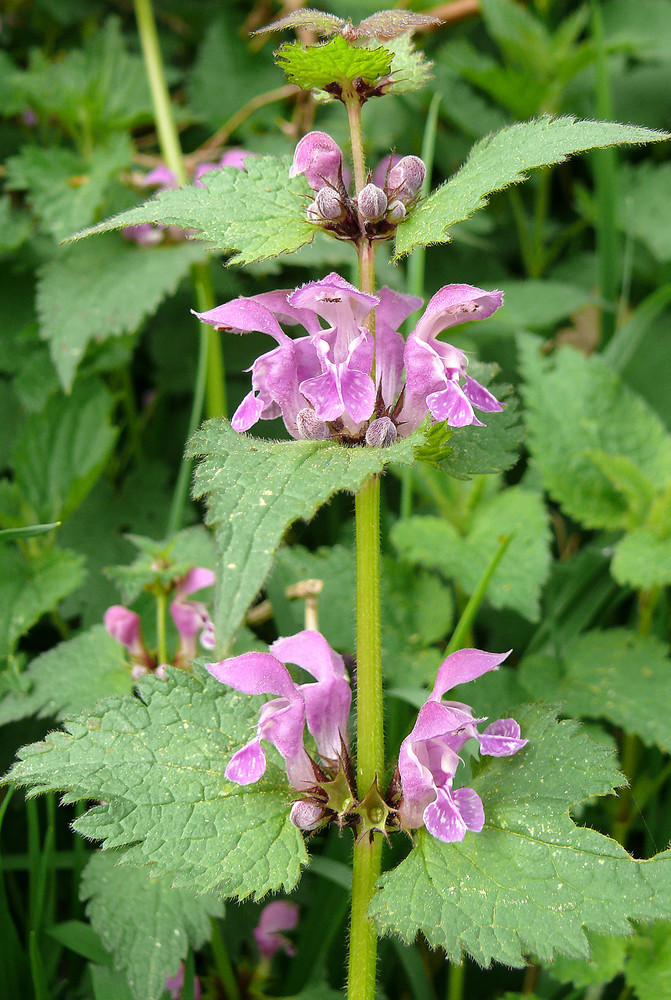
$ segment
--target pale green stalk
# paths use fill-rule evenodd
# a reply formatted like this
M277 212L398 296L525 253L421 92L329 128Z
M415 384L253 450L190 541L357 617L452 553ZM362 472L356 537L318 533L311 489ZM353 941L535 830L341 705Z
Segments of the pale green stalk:
M161 156L180 184L185 185L188 179L166 80L151 0L134 0L137 25L150 87ZM215 330L201 326L197 372L187 436L188 440L199 426L204 409L208 417L226 416L225 375L220 337ZM192 265L191 274L198 311L207 311L215 306L211 277L210 261ZM189 485L191 464L185 461L180 467L168 521L168 535L180 529Z
M380 573L380 478L372 475L362 486L355 498L356 548L356 638L357 660L357 788L359 799L363 798L372 784L382 778L384 771L384 747L381 646ZM375 834L372 843L366 835L354 846L349 951L348 1000L374 1000L376 978L377 934L367 912L381 868L382 841L380 834ZM356 190L360 191L364 184L366 173L361 131L360 107L357 100L346 104L350 129ZM364 240L359 246L359 284L362 291L372 295L375 290L375 244Z

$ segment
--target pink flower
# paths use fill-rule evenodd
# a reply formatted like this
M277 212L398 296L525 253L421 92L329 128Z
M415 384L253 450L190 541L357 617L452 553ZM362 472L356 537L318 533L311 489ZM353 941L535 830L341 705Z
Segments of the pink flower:
M145 646L141 630L140 616L121 605L115 605L107 609L104 615L104 624L108 634L127 649L133 662L132 674L133 679L137 679L145 673L153 666L153 661Z
M474 649L465 649L449 655L440 667L432 693L420 710L413 730L401 745L398 764L403 794L399 815L403 826L410 829L424 825L432 835L445 842L462 841L467 830L480 832L484 824L484 808L478 794L471 788L453 789L453 781L460 761L459 752L470 738L474 738L479 741L481 754L497 756L513 755L528 742L520 737L520 726L512 719L505 719L492 723L480 734L476 726L485 720L474 718L470 707L462 703L442 700L443 695L454 686L468 682L499 666L510 653L493 654Z
M467 358L465 353L444 342L437 339L439 332L464 322L484 319L492 315L502 304L502 292L496 291L488 292L470 285L445 285L433 296L405 344L404 359L406 374L406 387L404 405L400 417L404 435L420 427L428 411L436 421L446 420L449 426L460 427L471 424L482 425L475 414L474 408L489 412L501 411L502 406L488 390L466 374Z
M284 950L288 956L293 956L296 950L294 944L280 932L294 929L298 923L299 915L299 908L297 904L279 900L272 902L263 908L259 922L253 933L262 958L269 960L280 950Z
M305 749L303 738L305 725L314 737L320 757L327 762L337 760L348 743L348 721L351 702L351 691L342 658L334 652L320 633L313 631L303 631L293 636L279 639L271 645L269 653L251 652L206 666L217 680L247 694L272 694L278 696L261 707L255 737L233 755L224 773L229 780L242 785L254 783L265 773L267 761L261 742L266 741L274 745L284 759L290 783L298 790L305 790L316 783L315 768ZM295 684L285 665L292 662L313 675L318 683Z
M284 290L235 300L196 316L219 330L242 333L253 331L267 333L278 345L252 364L252 389L234 413L231 424L238 433L248 430L260 419L282 417L289 433L296 438L316 439L333 437L353 442L365 440L370 424L382 418L393 423L393 433L376 431L367 437L370 443L392 443L397 433L406 436L419 427L428 414L455 427L480 423L474 409L491 412L503 409L493 395L466 373L467 359L465 353L436 338L441 331L469 320L485 319L500 306L503 295L466 285L447 285L434 295L406 343L398 327L422 304L420 299L382 288L376 296L365 294L333 271L322 280L305 284L291 292ZM300 324L308 335L292 339L279 324ZM375 336L368 328L368 317L375 311ZM375 381L370 375L374 365ZM404 393L403 367L406 372Z
M206 607L200 602L186 600L187 596L201 589L214 585L216 576L211 570L197 566L176 582L176 598L170 603L170 612L180 636L180 646L175 658L176 661L191 661L197 653L196 638L199 637L201 646L209 651L215 648L214 627Z

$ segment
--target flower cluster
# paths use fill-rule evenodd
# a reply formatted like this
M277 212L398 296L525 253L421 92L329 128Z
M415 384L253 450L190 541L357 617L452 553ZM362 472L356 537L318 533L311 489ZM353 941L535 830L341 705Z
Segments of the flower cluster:
M173 657L174 666L187 667L197 653L196 639L203 648L211 651L215 646L214 626L204 603L187 600L190 595L215 583L215 575L211 570L201 567L196 567L174 582L174 597L170 604L170 613L179 635L179 645ZM109 634L128 650L132 663L132 675L135 680L147 672L155 672L160 678L165 676L165 663L157 663L156 658L147 650L142 634L140 616L122 605L113 605L104 614L104 624Z
M307 630L292 636L279 639L271 645L268 653L252 652L207 665L207 669L219 681L245 694L272 694L278 696L261 707L256 735L231 758L225 772L227 779L243 786L255 782L266 772L267 760L261 741L266 741L277 749L284 760L290 784L298 791L307 792L331 774L339 772L348 755L348 724L351 701L351 691L342 657L335 653L320 633ZM299 800L293 805L291 820L303 829L313 829L321 822L323 811L317 804ZM311 674L317 683L296 684L285 666L290 662ZM308 755L304 743L305 725L315 740L321 767Z
M370 239L390 239L398 223L403 220L416 199L426 174L425 164L417 156L390 157L377 168L374 175L356 196L349 196L347 189L347 177L340 148L328 134L316 130L306 135L296 147L290 176L304 175L316 196L307 209L307 219L341 239L356 240L362 237Z
M480 832L484 824L484 811L482 801L474 789L466 787L453 790L453 783L460 760L459 753L469 739L477 740L482 754L494 756L510 756L526 745L527 740L520 738L520 727L512 718L497 720L479 733L477 727L484 719L474 718L470 707L460 702L443 701L443 695L454 686L468 682L499 666L510 653L493 654L474 649L464 649L449 655L439 669L434 687L427 701L420 710L413 730L400 746L398 768L403 795L398 811L402 826L410 830L424 825L433 836L445 842L462 841L467 830Z
M258 420L281 417L293 438L342 440L348 443L387 444L418 429L428 414L455 427L481 423L474 411L496 412L503 408L493 395L466 373L467 359L465 353L438 339L439 333L462 322L485 319L501 306L502 293L462 284L446 285L433 296L406 342L398 328L421 304L421 299L383 287L376 296L365 294L334 272L323 279L298 288L241 297L196 316L217 329L236 333L261 332L273 338L279 346L257 358L252 367L252 389L234 413L231 424L238 433L249 430ZM292 339L279 324L302 326L308 335ZM375 335L369 328L369 316L374 309Z

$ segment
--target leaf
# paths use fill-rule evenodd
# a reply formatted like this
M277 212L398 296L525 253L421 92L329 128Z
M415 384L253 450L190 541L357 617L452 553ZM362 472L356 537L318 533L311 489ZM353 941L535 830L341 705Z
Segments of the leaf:
M622 175L620 179L620 196L618 200L618 220L620 228L630 235L638 238L645 244L657 260L664 263L671 260L671 237L669 232L671 225L671 163L642 163L635 165L622 165Z
M104 468L117 436L117 431L111 422L113 399L105 385L97 379L78 382L70 396L59 395L50 398L41 414L31 414L25 422L15 444L14 453L15 481L27 502L31 504L37 519L46 522L66 519L83 500Z
M671 439L658 416L595 355L587 358L571 348L563 348L548 356L541 356L539 340L522 335L518 341L524 382L521 391L527 406L528 445L536 468L548 493L569 515L588 527L620 528L627 520L631 502L601 470L609 455L619 462L621 456L629 460L656 489L662 488L671 477ZM596 462L589 452L601 452Z
M24 146L19 155L9 158L7 165L8 190L26 190L28 200L47 231L58 241L76 230L92 223L112 177L131 164L133 149L127 135L114 135L105 144L95 148L87 161L69 148Z
M518 400L513 396L508 394L509 388L494 384L488 387L505 406L502 411L486 414L486 427L480 427L473 425L460 428L450 437L447 457L439 463L439 467L455 478L464 480L480 474L495 474L511 468L517 461L520 443L525 433L518 410Z
M0 541L6 541L32 537L47 533L59 527L61 522L53 522L48 524L34 525L24 527L12 528L8 528L0 530Z
M46 340L63 389L69 392L77 368L90 341L101 343L109 338L136 331L145 318L153 314L164 299L175 292L180 281L187 276L192 264L203 259L203 247L185 242L170 246L137 247L112 235L85 245L78 245L61 250L39 273L37 303L41 339ZM185 314L184 326L188 328L194 321Z
M622 144L658 141L668 138L668 134L640 127L606 122L582 121L572 116L553 117L545 115L538 119L513 125L481 140L473 147L467 161L455 175L415 209L407 220L397 228L396 256L408 253L414 246L448 241L447 229L486 205L489 194L526 179L531 169L564 161L570 155L590 149Z
M605 719L629 733L637 735L648 745L656 745L667 752L671 751L671 722L667 711L668 679L671 668L665 644L653 636L644 637L624 628L615 628L602 632L594 630L580 636L563 649L560 657L542 656L525 658L521 666L520 679L534 697L563 703L565 712L573 716Z
M651 926L640 928L635 938L629 944L629 955L625 971L627 983L634 991L638 1000L671 1000L671 921L661 921Z
M572 959L557 955L550 972L552 978L562 982L572 982L577 989L596 984L607 983L624 971L626 956L631 943L629 939L589 933L588 938L590 954L588 959Z
M11 654L21 636L27 633L43 614L55 609L62 599L82 584L85 574L83 556L70 551L53 548L32 559L27 559L19 549L3 545L0 549L0 659Z
M96 226L75 234L71 240L128 226L149 223L179 226L187 230L198 230L189 237L211 244L208 249L232 254L228 264L246 264L293 251L311 241L315 230L307 220L306 209L312 192L303 176L289 177L289 161L270 156L246 158L244 169L225 167L202 176L202 187L188 185L177 190L165 190L143 205L126 211Z
M111 966L112 962L111 956L106 952L100 938L89 924L79 920L70 920L48 927L48 934L65 947L90 961L98 964Z
M0 198L0 251L5 252L15 250L25 242L29 237L33 228L33 223L28 211L13 208L11 197L4 195Z
M29 70L22 74L15 84L25 103L42 118L57 117L72 135L79 136L82 130L90 141L117 130L129 129L139 124L153 122L151 94L143 61L140 56L127 54L118 18L110 16L99 31L90 34L83 48L74 48L50 62L39 49L33 52Z
M175 975L189 948L197 951L210 937L210 917L220 917L224 914L221 902L212 895L195 895L192 891L172 888L166 879L155 879L148 876L147 869L118 864L118 851L96 852L90 859L82 874L80 897L87 902L86 913L106 948L114 957L114 968L124 970L135 1000L161 1000L167 977Z
M187 455L203 458L195 473L194 496L208 498L208 523L215 525L219 567L214 621L219 644L225 648L241 621L250 603L262 585L285 530L298 518L309 519L334 493L344 490L356 492L369 476L380 473L389 464L408 465L413 462L413 450L422 440L421 432L400 440L388 448L347 447L331 442L299 440L276 443L237 434L225 420L210 420L191 439Z
M432 63L426 59L423 50L415 48L411 34L405 33L385 43L385 47L392 52L391 76L393 80L388 92L399 94L419 90L426 86L432 77Z
M512 539L487 588L486 597L495 608L508 608L533 621L538 620L540 612L540 592L549 570L550 562L548 518L541 496L519 487L510 487L477 507L467 534L463 538L452 524L438 517L416 516L397 522L390 535L402 558L412 563L440 571L455 582L469 595L473 594L503 536L512 535Z
M0 703L0 724L33 715L59 718L91 708L100 698L112 695L130 694L134 685L124 649L120 643L110 637L102 624L69 640L61 643L36 658L21 676L22 690L8 693Z
M342 36L338 35L326 42L305 48L299 41L282 44L276 52L276 60L290 82L306 90L328 90L334 84L347 93L356 93L353 82L358 78L373 86L380 78L388 76L391 70L392 54L388 49L378 46L373 48L353 47Z
M612 575L620 584L638 589L646 589L671 583L671 537L661 537L649 527L643 526L632 530L617 544L611 566Z
M623 780L613 767L610 751L591 742L572 721L556 724L543 706L528 706L514 713L529 744L513 758L489 759L471 783L483 800L486 825L480 834L467 833L463 843L442 843L421 829L417 846L397 868L382 877L369 912L381 933L395 933L409 943L422 931L431 946L444 948L452 961L459 961L463 950L484 967L495 961L522 968L528 951L548 963L555 953L587 956L584 928L610 934L627 934L630 919L652 919L665 913L670 906L671 868L668 854L647 862L635 862L619 844L590 829L576 827L568 815L568 807L590 796L607 793Z
M91 799L101 801L73 823L84 837L104 840L103 848L128 847L121 860L122 864L149 865L152 877L170 879L174 887L233 897L261 896L280 889L292 891L308 858L301 833L289 820L290 792L284 773L271 762L263 779L249 787L235 785L224 778L225 767L231 755L252 736L260 701L227 691L204 670L191 674L168 667L166 682L149 675L138 681L139 697L109 698L88 712L68 719L65 732L51 733L44 742L25 747L7 779L30 786L32 794L49 790L68 790L64 801Z

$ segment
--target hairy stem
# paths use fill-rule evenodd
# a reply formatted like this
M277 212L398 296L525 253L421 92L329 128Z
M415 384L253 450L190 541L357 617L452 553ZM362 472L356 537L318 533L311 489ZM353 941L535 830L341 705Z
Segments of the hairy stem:
M361 105L357 96L344 101L347 112L351 141L352 158L356 193L358 195L365 184L366 173L361 124Z

